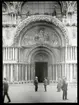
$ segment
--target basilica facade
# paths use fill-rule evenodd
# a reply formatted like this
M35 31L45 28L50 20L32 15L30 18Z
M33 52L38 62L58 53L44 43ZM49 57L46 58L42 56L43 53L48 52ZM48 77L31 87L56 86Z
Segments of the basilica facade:
M75 1L32 1L28 1L26 2L3 2L2 5L2 32L3 56L3 77L6 77L9 83L12 83L33 82L35 76L37 76L39 82L43 82L44 78L44 77L48 78L51 83L53 82L57 82L58 78L62 78L64 76L66 77L68 82L77 82L77 2Z

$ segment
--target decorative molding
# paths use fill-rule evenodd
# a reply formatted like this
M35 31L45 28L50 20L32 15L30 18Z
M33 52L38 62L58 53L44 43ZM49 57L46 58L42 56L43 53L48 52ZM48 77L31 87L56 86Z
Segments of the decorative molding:
M38 21L38 22L43 21L49 22L53 24L59 28L62 32L64 36L67 41L67 43L69 43L68 34L67 30L64 25L63 25L61 21L60 22L57 18L47 15L34 15L30 16L27 16L29 17L21 22L19 22L21 23L17 26L16 31L14 38L14 44L18 43L17 42L17 39L20 34L20 33L23 29L23 28L28 26L30 23Z

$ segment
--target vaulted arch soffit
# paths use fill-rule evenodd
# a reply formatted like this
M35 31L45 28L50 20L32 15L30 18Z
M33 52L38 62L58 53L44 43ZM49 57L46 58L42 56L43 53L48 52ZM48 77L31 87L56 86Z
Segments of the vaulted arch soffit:
M39 53L43 53L44 55L44 53L50 58L51 62L55 63L54 62L56 63L57 59L58 61L59 56L58 52L53 49L52 49L48 46L42 46L44 47L37 45L39 46L35 46L31 49L29 51L26 56L28 64L29 63L31 63L33 58Z

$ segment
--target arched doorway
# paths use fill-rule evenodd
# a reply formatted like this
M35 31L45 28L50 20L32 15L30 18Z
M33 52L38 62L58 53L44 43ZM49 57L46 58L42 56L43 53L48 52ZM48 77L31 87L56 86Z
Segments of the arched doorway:
M38 81L40 82L44 82L43 81L45 77L51 79L51 81L53 77L51 76L53 76L51 72L52 72L52 64L56 63L56 59L57 59L54 51L51 50L51 48L47 47L43 45L44 46L35 46L30 52L27 56L29 57L27 57L29 64L31 64L32 65L30 69L31 71L32 73L33 71L33 75L32 78L33 76L33 80L36 75L38 77Z
M34 63L35 67L35 76L39 77L38 78L38 81L40 82L44 82L43 81L45 77L48 78L48 65L50 64L51 60L50 54L48 55L49 54L45 52L47 51L43 51L41 50L43 49L44 50L44 48L43 48L41 49L40 48L40 52L39 49L36 53L35 51L35 54L32 55L33 59L32 57L32 62Z

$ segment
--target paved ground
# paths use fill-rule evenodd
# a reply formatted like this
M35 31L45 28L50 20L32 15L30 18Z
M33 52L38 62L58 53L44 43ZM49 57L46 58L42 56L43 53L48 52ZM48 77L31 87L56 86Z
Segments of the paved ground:
M74 86L69 86L68 89L68 100L62 100L62 90L61 92L57 92L56 87L56 85L52 85L52 84L47 86L47 92L44 92L44 89L43 84L39 84L39 87L38 92L35 92L34 89L34 85L32 84L13 84L9 86L9 95L11 99L11 103L45 103L43 102L47 103L48 101L48 103L59 102L72 102L72 104L75 100L77 96L77 88ZM7 101L7 98L5 98L5 102L4 103L8 102Z

